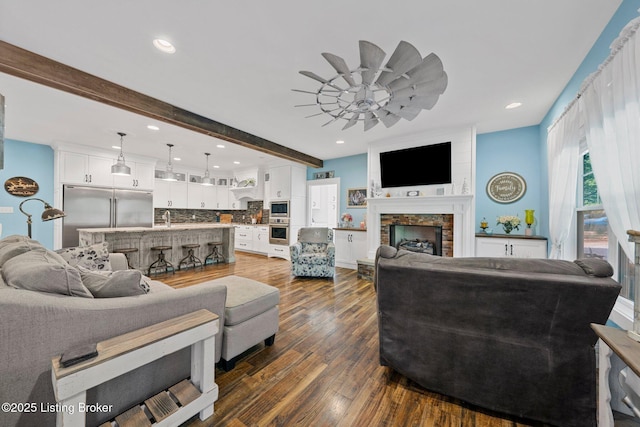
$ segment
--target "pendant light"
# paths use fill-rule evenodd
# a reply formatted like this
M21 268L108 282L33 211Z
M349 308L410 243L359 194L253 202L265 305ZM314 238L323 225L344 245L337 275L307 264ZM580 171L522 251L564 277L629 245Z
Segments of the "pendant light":
M164 173L162 180L169 181L177 181L177 176L173 171L173 167L171 161L171 157L172 147L175 145L167 143L169 144L165 144L169 147L169 160L166 167L166 171Z
M112 165L111 170L111 175L127 176L131 176L131 168L125 164L125 160L123 152L123 139L126 134L121 132L116 133L120 136L120 153L116 164Z
M215 179L211 178L210 175L208 167L208 161L210 154L211 153L204 153L206 156L206 168L204 176L202 180L201 184L205 186L213 186L215 182Z

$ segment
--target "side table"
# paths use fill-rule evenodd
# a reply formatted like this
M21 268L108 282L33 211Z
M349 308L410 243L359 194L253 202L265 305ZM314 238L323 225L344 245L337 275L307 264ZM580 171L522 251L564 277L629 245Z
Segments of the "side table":
M218 397L218 386L214 383L215 367L215 335L219 329L219 319L217 315L203 309L118 336L98 343L98 356L94 358L66 368L61 366L59 356L52 359L52 381L56 399L61 408L75 407L73 411L62 411L57 413L57 426L84 426L86 415L81 409L86 403L86 391L113 378L126 373L185 347L191 346L191 381L195 387L187 393L192 395L184 406L172 408L157 416L157 426L174 426L183 423L198 413L202 421L213 414L214 404ZM153 405L153 397L145 402L150 402L147 406ZM179 382L178 389L184 389L184 384Z
M610 404L611 399L611 395L609 383L609 374L611 367L610 357L613 352L637 375L640 376L640 342L636 342L627 335L627 331L615 328L597 324L591 324L591 327L595 332L599 338L598 372L598 427L614 427L614 419Z

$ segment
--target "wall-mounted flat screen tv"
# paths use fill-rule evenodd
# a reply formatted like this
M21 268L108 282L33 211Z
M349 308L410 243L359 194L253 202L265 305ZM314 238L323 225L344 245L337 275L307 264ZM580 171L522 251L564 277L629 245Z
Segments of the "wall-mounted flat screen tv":
M444 184L451 183L451 141L435 144L380 153L381 186L385 188L423 185Z

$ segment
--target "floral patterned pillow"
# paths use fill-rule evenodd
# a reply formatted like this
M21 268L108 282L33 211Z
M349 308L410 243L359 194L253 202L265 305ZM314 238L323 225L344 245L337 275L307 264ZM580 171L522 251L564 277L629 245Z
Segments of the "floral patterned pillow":
M89 246L66 248L55 251L59 254L72 266L80 266L89 270L106 271L111 271L112 269L109 258L108 244L105 242Z

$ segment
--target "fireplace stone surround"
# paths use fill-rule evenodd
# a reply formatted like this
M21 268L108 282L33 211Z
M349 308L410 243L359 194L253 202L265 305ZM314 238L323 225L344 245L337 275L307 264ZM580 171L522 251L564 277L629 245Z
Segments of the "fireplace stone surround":
M432 224L443 226L443 256L474 256L474 252L473 199L473 195L444 195L440 196L392 197L367 198L368 257L374 259L377 248L382 244L389 244L388 225L394 223L399 224L403 222L407 225Z

